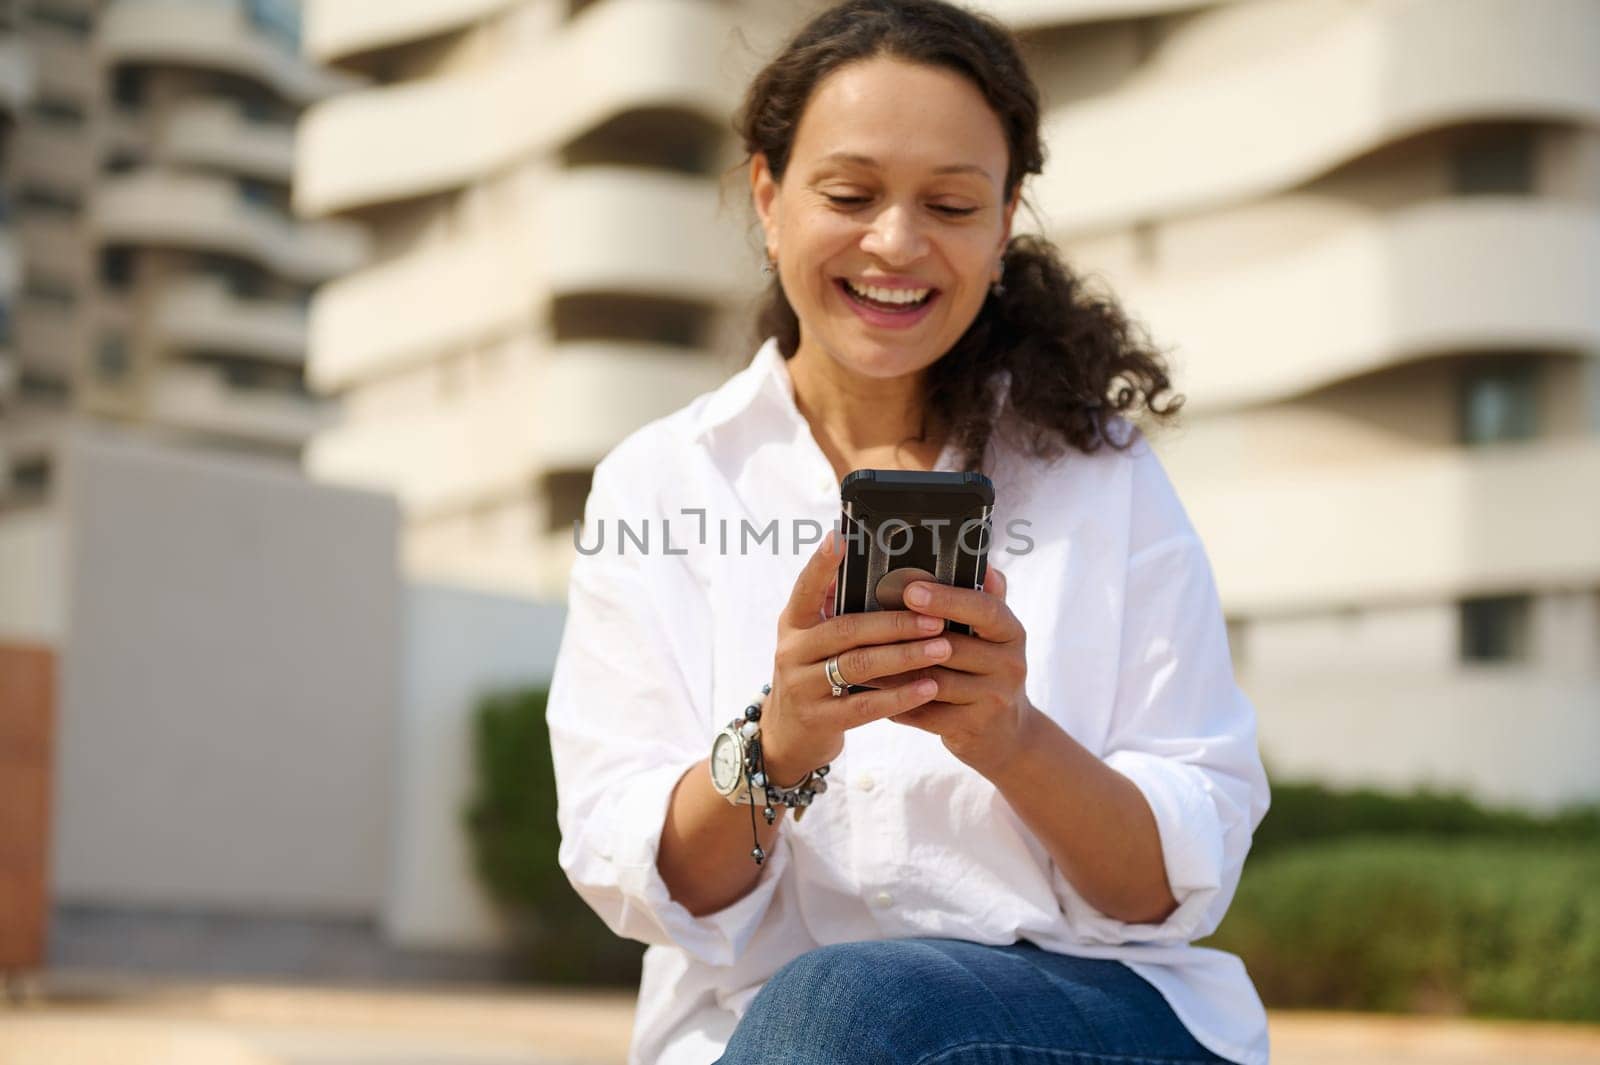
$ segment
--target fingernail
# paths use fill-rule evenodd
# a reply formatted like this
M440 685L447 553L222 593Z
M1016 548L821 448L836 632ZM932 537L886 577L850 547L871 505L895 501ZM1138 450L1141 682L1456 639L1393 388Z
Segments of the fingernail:
M915 691L918 696L925 697L933 695L937 690L937 682L930 679L926 679L918 682L915 687Z
M939 639L930 642L924 645L924 651L927 657L934 658L944 657L950 650L950 644L948 640L943 639Z
M906 591L905 596L906 601L919 606L927 605L931 600L931 594L925 584L914 584Z
M943 619L926 615L920 615L917 620L917 625L920 630L927 632L933 632L942 631L944 624Z

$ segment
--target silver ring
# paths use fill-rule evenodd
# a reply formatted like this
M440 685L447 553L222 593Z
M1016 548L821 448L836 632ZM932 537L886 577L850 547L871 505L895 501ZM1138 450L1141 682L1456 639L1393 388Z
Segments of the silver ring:
M831 687L833 697L839 697L848 694L849 684L841 674L838 667L838 656L830 656L825 663L825 671Z

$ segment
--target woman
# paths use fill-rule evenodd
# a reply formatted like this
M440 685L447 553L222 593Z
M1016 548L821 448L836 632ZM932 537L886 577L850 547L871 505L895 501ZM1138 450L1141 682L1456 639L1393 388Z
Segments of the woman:
M772 280L754 361L722 387L628 437L596 469L570 588L569 617L548 703L563 832L560 865L613 931L648 944L630 1060L662 1063L1266 1061L1265 1014L1238 959L1188 945L1221 922L1268 798L1251 708L1232 680L1223 621L1205 554L1157 460L1124 417L1140 409L1157 421L1175 411L1161 359L1140 345L1116 308L1086 296L1046 242L1010 236L1024 177L1042 168L1037 93L1003 28L937 0L850 0L817 16L752 83L740 119ZM829 618L841 477L854 468L982 469L997 485L991 577L981 590L912 582L899 609ZM714 787L707 762L713 739L752 699L768 783L811 782L815 802L765 816ZM973 635L940 634L947 619L970 623Z

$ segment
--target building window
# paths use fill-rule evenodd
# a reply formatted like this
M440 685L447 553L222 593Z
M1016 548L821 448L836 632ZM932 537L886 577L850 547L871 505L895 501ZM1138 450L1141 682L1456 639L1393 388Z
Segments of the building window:
M1461 659L1466 662L1510 662L1526 660L1529 656L1531 599L1527 594L1466 599L1459 603Z
M81 196L76 193L36 184L27 184L22 187L16 200L22 208L45 213L76 216L81 210L83 205Z
M37 2L32 4L28 12L28 17L34 25L49 27L60 32L79 38L87 37L92 27L92 16L86 11L75 9L69 6L59 6L46 2Z
M126 340L123 336L112 334L102 337L96 353L96 372L104 382L119 382L128 374L129 362Z
M12 490L18 494L34 498L42 497L47 494L51 480L51 466L48 458L42 456L22 459L12 465L10 478Z
M35 402L57 404L65 403L69 395L69 386L64 379L43 373L33 368L24 367L21 373L19 383L19 392L22 397Z
M1528 363L1519 365L1482 367L1469 370L1462 380L1459 409L1459 439L1464 445L1477 446L1534 438L1539 430L1539 375L1535 364Z
M1523 127L1483 133L1455 149L1452 159L1452 184L1457 195L1465 196L1484 195L1532 195L1536 190L1535 135L1531 128Z
M69 310L77 304L77 291L70 283L56 279L31 275L26 278L23 290L24 297L37 303L48 304L62 310Z
M547 517L547 532L571 532L574 522L582 522L592 479L592 470L552 471L543 476L541 486ZM599 530L583 530L584 543L592 543Z
M132 284L134 272L134 252L131 247L120 245L102 247L99 258L99 274L101 281L108 289L125 290Z
M43 96L34 101L29 108L30 117L44 124L76 128L82 126L85 119L85 112L77 102L59 97Z

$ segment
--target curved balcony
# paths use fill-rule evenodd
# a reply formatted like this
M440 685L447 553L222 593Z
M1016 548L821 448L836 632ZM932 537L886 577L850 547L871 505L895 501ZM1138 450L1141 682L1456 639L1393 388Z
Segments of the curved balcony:
M631 344L584 343L560 346L534 369L521 372L451 404L429 408L406 417L367 423L349 421L319 435L306 453L306 467L316 478L385 489L397 493L409 511L425 515L524 490L531 477L545 469L592 465L627 434L652 419L669 413L721 381L723 376L706 356L677 349Z
M1179 281L1130 279L1113 285L1126 306L1149 326L1158 343L1175 345L1179 386L1195 412L1278 400L1426 356L1453 351L1538 349L1600 351L1600 210L1557 202L1509 199L1441 200L1351 223L1299 251Z
M103 91L100 84L101 72L92 50L80 42L61 35L33 33L28 36L26 46L32 54L36 96L76 101L87 108Z
M253 80L293 104L304 105L355 85L355 80L316 68L283 47L249 22L241 4L219 2L197 3L182 0L116 0L98 17L97 49L109 64L136 63L185 66L227 73Z
M72 311L31 301L16 310L14 320L15 339L14 350L19 366L39 371L59 380L70 380L81 354L88 349L85 317Z
M228 353L292 365L303 364L307 333L305 312L293 303L235 299L222 281L212 278L196 277L166 286L159 296L155 312L155 328L159 341L176 350Z
M200 366L167 366L158 371L148 390L146 413L152 422L188 431L235 438L280 447L300 447L331 422L331 410L325 402L305 397L255 390L231 389L217 372Z
M704 180L648 171L592 168L563 173L536 201L536 206L508 220L508 228L425 250L329 283L314 296L310 326L311 376L318 389L340 389L362 379L392 373L442 352L523 329L553 297L587 291L668 296L712 304L747 297L754 273L734 222L718 215L717 187Z
M146 171L106 179L97 190L92 209L92 225L101 243L151 244L222 252L254 260L283 277L313 283L354 270L365 256L365 240L359 229L341 222L300 223L242 199L233 183L221 178Z
M1300 184L1385 143L1452 123L1506 118L1600 123L1600 83L1589 42L1600 36L1600 7L1582 0L1546 0L1535 19L1513 0L1415 0L1411 3L1354 5L1330 27L1296 47L1261 52L1254 60L1207 74L1156 76L1112 94L1061 107L1046 118L1045 135L1056 162L1039 180L1034 193L1052 229L1062 232L1091 231L1259 195ZM1197 17L1197 33L1209 19L1228 15L1245 27L1252 12L1245 8Z
M531 397L542 467L577 469L592 467L632 431L656 418L680 408L699 395L718 387L728 376L711 358L677 349L650 345L587 342L563 344L556 349L537 394Z
M295 182L296 210L315 216L459 187L523 158L551 150L622 112L645 108L680 109L721 123L735 102L737 87L722 75L721 53L731 23L721 7L698 0L609 0L586 11L543 46L507 58L480 71L352 93L314 108L301 123ZM514 101L544 101L540 107L514 107Z
M55 190L85 192L89 189L98 170L100 155L94 138L88 130L57 127L37 122L32 122L13 127L9 134L11 139L7 147L8 163L13 169L13 181L19 183L23 180Z
M1591 587L1600 583L1600 494L1577 487L1600 484L1600 440L1588 437L1437 454L1392 462L1317 469L1251 479L1179 478L1178 488L1211 559L1225 607L1232 613L1251 614L1335 609L1364 604L1451 600L1459 597L1547 587Z
M368 0L310 0L305 7L305 49L310 56L325 63L407 42L421 40L463 28L514 6L517 0L454 0L446 5L433 0L387 0L383 3L373 3Z
M163 159L182 165L195 166L262 178L287 184L293 175L294 135L291 125L248 120L241 108L225 100L195 100L174 110L157 137L158 151Z
M999 18L1015 29L1023 30L1104 20L1156 16L1233 2L1238 0L982 0L977 7Z

